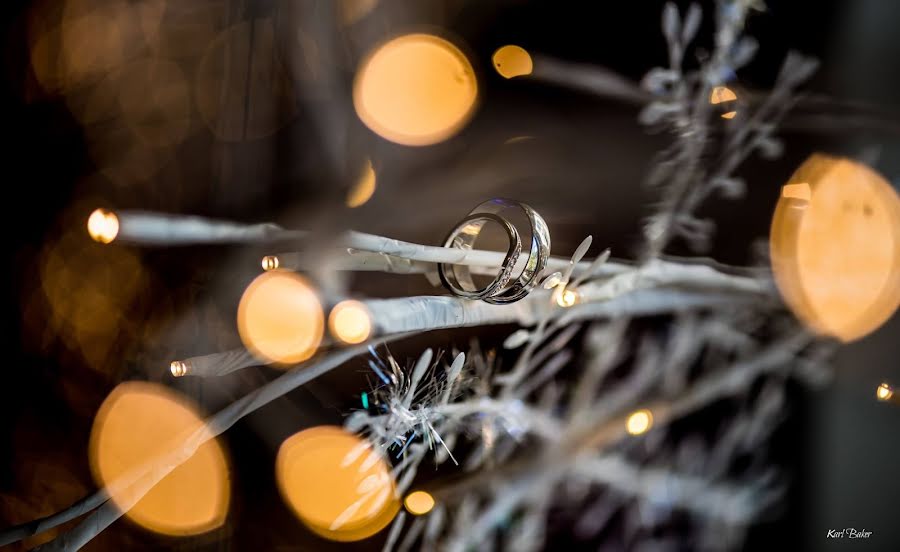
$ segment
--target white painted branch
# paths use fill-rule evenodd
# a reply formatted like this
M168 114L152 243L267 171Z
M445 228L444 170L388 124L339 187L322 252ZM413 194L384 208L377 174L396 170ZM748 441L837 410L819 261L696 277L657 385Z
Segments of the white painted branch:
M296 239L306 236L306 232L286 230L273 223L265 223L249 225L194 216L176 215L152 212L126 210L116 212L119 224L116 241L146 245L181 245L211 243L246 243Z
M746 525L756 517L760 510L769 506L769 502L761 499L760 490L753 487L737 487L723 483L714 484L702 478L692 477L661 468L639 468L617 455L596 456L587 454L573 463L573 472L594 482L602 483L623 493L656 502L662 497L669 504L708 518L722 520L732 524Z
M414 333L444 329L503 324L534 325L544 317L558 319L561 324L588 319L604 319L627 316L646 316L730 305L738 306L759 302L758 297L752 294L691 292L672 289L636 289L624 291L623 295L607 300L578 304L569 308L560 307L550 300L551 292L538 289L521 301L507 305L492 305L482 302L447 296L420 296L386 299L371 299L363 301L370 314L376 335L389 336L402 333ZM185 359L186 375L204 377L219 376L247 367L267 364L242 348ZM594 289L603 287L603 283L586 283L579 288L580 293L590 297Z

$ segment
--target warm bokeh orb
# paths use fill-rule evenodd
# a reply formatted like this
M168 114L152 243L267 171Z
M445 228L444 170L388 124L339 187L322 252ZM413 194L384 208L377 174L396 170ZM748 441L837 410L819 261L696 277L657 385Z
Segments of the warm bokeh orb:
M255 355L270 362L286 364L301 362L314 354L321 341L324 330L324 315L317 294L306 279L292 272L281 270L272 270L261 274L246 288L239 305L237 319L239 333L244 344Z
M463 53L447 40L429 34L409 34L392 39L375 50L361 65L355 77L353 96L356 112L364 124L385 139L404 145L418 146L434 144L450 137L463 127L473 113L477 97L478 88L473 68Z
M653 419L651 412L645 409L641 409L630 414L626 422L626 429L629 434L634 435L639 435L645 433L652 427Z
M507 45L500 48L493 53L492 60L495 68L500 75L508 79L531 74L533 69L533 62L531 57L527 51L519 46L511 45Z
M380 454L364 439L335 426L319 426L299 432L285 441L279 450L276 462L276 476L280 491L285 501L302 522L311 530L321 536L335 541L356 541L372 536L389 524L399 509L399 502L395 495L395 487L388 465Z
M359 178L347 195L346 203L348 207L355 208L364 204L371 198L375 191L376 187L376 174L370 161L366 159L366 163Z
M110 243L117 237L119 230L119 223L118 218L113 212L103 209L96 209L90 215L87 222L87 228L91 238L98 242L106 244Z
M371 318L367 308L360 301L346 300L337 304L332 310L329 316L329 330L335 338L345 343L354 344L361 343L369 337L372 327Z
M117 386L104 402L96 416L90 438L90 463L93 474L99 486L109 485L154 457L165 454L179 444L177 440L202 427L204 423L198 412L185 400L164 386L143 382L128 382ZM192 456L173 470L154 486L125 515L140 526L158 533L180 536L204 533L222 525L225 520L229 502L230 484L224 452L214 438L200 446ZM129 502L130 493L127 489L112 490L112 500L124 508Z
M434 498L428 493L424 491L416 491L407 495L404 501L404 505L409 512L414 515L422 515L426 514L432 510L435 504Z
M774 274L780 292L794 313L814 331L846 341L858 339L877 329L894 313L900 303L900 200L890 184L880 175L865 165L849 159L814 154L798 168L782 191L774 214L770 236L770 248Z
M710 96L710 104L719 106L721 112L719 117L726 119L731 119L735 117L737 113L733 108L736 104L737 96L732 90L724 86L717 86L712 89Z

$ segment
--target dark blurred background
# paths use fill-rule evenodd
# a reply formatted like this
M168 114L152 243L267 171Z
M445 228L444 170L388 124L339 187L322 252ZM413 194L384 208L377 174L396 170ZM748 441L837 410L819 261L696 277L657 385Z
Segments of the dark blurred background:
M240 293L258 272L263 248L226 246L147 249L93 243L83 227L94 207L137 208L330 231L351 228L421 243L436 244L459 217L484 198L506 195L535 205L552 227L554 255L569 255L587 233L616 257L633 258L639 251L641 224L655 196L640 185L654 154L667 144L668 136L647 134L636 122L639 106L526 79L505 80L491 69L491 55L500 45L517 44L534 54L604 67L637 82L649 68L666 63L666 47L658 26L663 2L463 1L192 0L3 2L3 115L8 287L3 307L6 358L0 370L0 523L4 527L55 512L94 490L86 450L93 417L108 392L125 379L151 380L174 386L211 412L279 374L272 368L249 369L216 380L170 378L169 361L241 346L234 323ZM703 211L719 223L710 257L735 265L757 262L758 240L765 240L780 187L810 152L822 151L863 159L894 183L900 170L897 124L900 4L878 0L768 0L747 28L760 42L759 53L733 84L737 91L769 88L788 49L800 50L823 61L808 90L843 100L870 102L885 114L877 120L833 120L825 109L786 120L784 154L775 161L751 160L738 171L749 184L744 201L713 200ZM838 351L834 380L820 391L792 390L789 419L774 437L775 457L795 479L785 501L751 532L746 548L900 550L900 485L894 471L900 463L900 409L873 400L880 381L900 381L900 322L896 317L877 332ZM120 519L87 547L93 550L325 550L339 547L307 532L279 499L272 468L280 441L304 427L341 422L366 386L361 364L349 364L249 416L222 437L232 466L233 497L226 526L196 538L161 537ZM365 128L353 112L352 81L356 65L373 46L394 35L422 29L440 33L464 49L478 76L479 107L461 133L432 147L405 147L387 142ZM393 347L395 357L416 356L424 346L465 348L476 335L485 349L499 344L511 328L428 333ZM351 278L349 288L362 296L388 297L436 291L420 276L360 274ZM376 193L363 207L349 210L343 200L369 158L377 175ZM846 526L874 531L867 541L826 541L825 531ZM347 546L356 550L378 549L384 534ZM63 69L55 56L63 45L73 61ZM699 40L710 43L711 22L706 19ZM689 253L676 244L669 253Z

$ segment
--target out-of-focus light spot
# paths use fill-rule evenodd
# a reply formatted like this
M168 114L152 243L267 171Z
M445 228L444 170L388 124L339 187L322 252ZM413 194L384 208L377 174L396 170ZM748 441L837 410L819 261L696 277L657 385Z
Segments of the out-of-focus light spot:
M878 399L882 401L886 401L891 399L894 393L892 388L886 383L881 383L878 387L876 391L876 395Z
M366 440L335 426L321 426L302 431L287 439L280 447L276 462L276 476L280 491L285 501L304 524L311 530L321 536L335 541L356 541L372 536L389 524L399 509L399 502L395 495L395 487L389 467L381 455Z
M454 44L436 36L425 34L409 34L392 39L375 50L361 65L355 77L353 96L355 109L361 121L373 131L386 139L400 144L414 146L430 145L447 139L463 127L473 113L477 97L478 88L473 68L465 56Z
M268 271L275 270L279 268L280 262L278 257L269 255L262 258L261 265L264 271Z
M347 207L355 208L364 204L371 198L375 191L376 187L376 174L373 168L370 160L366 160L366 164L360 177L348 194L346 201Z
M90 215L87 222L87 229L92 239L98 242L106 244L110 243L117 237L119 230L119 223L118 218L113 212L103 209L96 209Z
M816 332L849 341L862 337L878 328L893 314L900 302L900 198L885 179L867 166L849 159L814 154L796 170L789 181L802 183L783 188L773 218L770 236L770 248L774 274L780 293L796 316Z
M725 108L719 117L726 119L733 119L737 112L726 107L737 100L736 94L730 89L724 86L717 86L712 89L709 100L711 104L716 105L725 104L726 110Z
M182 377L186 375L188 370L187 365L184 361L176 361L171 361L170 368L170 372L173 377Z
M404 504L407 510L414 515L422 515L426 514L432 510L435 504L434 498L428 493L424 491L416 491L409 494L404 500Z
M531 57L525 49L515 45L506 45L495 51L492 57L493 64L499 74L508 79L531 74L533 67L533 62Z
M178 440L203 427L204 423L197 411L186 401L164 386L142 382L127 382L116 387L103 403L94 421L90 441L90 463L94 477L100 486L111 484L156 456L166 454L179 444ZM230 486L228 469L223 451L214 438L201 445L191 457L178 466L155 485L130 509L126 509L131 499L130 488L112 489L111 499L126 510L125 515L144 528L168 535L191 535L206 532L221 526L226 517L229 502Z
M782 187L782 197L802 200L806 202L810 201L811 195L810 187L808 183L800 183L796 184L788 184Z
M626 429L629 434L634 435L639 435L645 433L652 427L653 421L652 413L649 410L643 409L634 412L630 414L626 422Z
M357 300L346 300L337 304L332 310L329 316L329 328L333 336L344 343L355 344L365 341L371 333L371 318L365 306Z
M243 342L252 353L270 362L287 364L301 362L313 355L321 341L324 330L324 315L317 295L306 279L292 272L279 270L263 272L247 287L240 301L237 318L238 331Z
M578 296L576 292L572 290L567 289L556 295L556 301L559 306L564 308L572 306L576 304L578 300Z

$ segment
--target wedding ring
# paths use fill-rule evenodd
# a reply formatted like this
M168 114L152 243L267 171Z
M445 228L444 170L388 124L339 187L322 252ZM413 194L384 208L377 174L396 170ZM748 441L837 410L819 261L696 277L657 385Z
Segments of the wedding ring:
M476 289L469 270L457 272L459 265L451 265L448 270L447 266L442 263L438 265L438 275L443 285L454 294L461 297L472 299L486 299L503 291L507 285L521 252L521 241L518 230L504 218L492 213L483 213L468 215L449 233L444 243L444 247L466 250L471 250L485 223L494 221L506 231L509 242L509 247L500 271L491 283L481 289Z
M438 270L442 283L455 295L475 299L481 299L490 304L510 304L527 296L537 283L537 278L545 267L549 258L551 245L548 227L542 217L529 205L512 200L499 198L486 201L476 206L448 237L444 246L465 249L471 249L484 223L488 220L498 222L507 229L512 251L513 235L519 240L517 230L500 213L509 209L519 209L524 212L530 222L531 244L527 260L519 275L513 279L512 273L518 260L518 254L513 256L508 253L498 275L492 283L484 289L473 291L465 291L460 283L467 284L469 288L474 288L471 277L470 269L464 265L453 265L448 271L445 264L438 264ZM477 223L477 227L467 233L463 231L467 225Z

